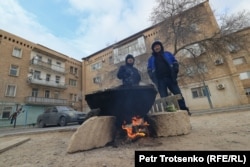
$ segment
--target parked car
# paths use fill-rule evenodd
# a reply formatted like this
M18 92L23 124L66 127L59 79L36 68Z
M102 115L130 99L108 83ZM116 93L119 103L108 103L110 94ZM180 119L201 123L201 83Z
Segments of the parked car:
M44 113L38 116L37 121L37 126L41 128L42 128L48 125L54 125L65 126L69 123L72 123L77 122L80 124L82 124L85 120L87 114L82 112L76 111L72 108L67 106L53 106L45 109Z

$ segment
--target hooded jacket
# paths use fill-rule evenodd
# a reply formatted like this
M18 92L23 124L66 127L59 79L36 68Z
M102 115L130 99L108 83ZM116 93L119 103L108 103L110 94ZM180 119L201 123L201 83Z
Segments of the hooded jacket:
M125 59L125 65L122 65L119 69L117 75L118 79L121 79L123 83L124 86L132 86L139 85L140 80L141 82L141 77L138 70L134 67L133 68L134 62L132 64L127 61L130 57L131 58L135 61L134 57L132 55L128 54Z
M148 60L147 71L150 78L157 86L158 80L162 79L160 78L158 78L156 74L156 66L155 62L156 56L162 56L164 61L169 65L170 69L170 76L174 82L178 82L175 80L177 79L177 75L179 71L179 66L178 61L177 61L172 53L165 51L164 52L164 48L161 42L159 41L155 41L152 45L151 47L152 51L152 55L150 56ZM154 46L157 45L157 44L161 46L161 50L160 53L156 53L154 50ZM156 55L159 54L161 55Z

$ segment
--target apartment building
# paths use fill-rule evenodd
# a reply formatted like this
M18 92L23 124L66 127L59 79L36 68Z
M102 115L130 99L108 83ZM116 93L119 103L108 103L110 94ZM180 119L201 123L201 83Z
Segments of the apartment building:
M196 110L214 108L233 106L249 104L249 57L249 50L239 50L236 52L229 51L224 53L223 57L228 58L223 60L221 59L222 55L215 55L212 59L212 64L206 67L204 74L206 76L205 80L194 79L194 76L186 75L182 75L187 73L187 68L180 65L181 71L179 78L179 83L187 104L191 110ZM132 53L135 57L135 66L141 72L142 80L141 84L152 84L147 74L147 61L151 53L151 45L153 41L158 40L165 41L164 37L160 31L161 23L143 30L129 37L103 49L82 59L83 61L83 85L83 90L84 94L89 94L94 92L111 88L120 85L121 81L116 78L117 71L120 65L124 64L125 56ZM188 13L195 11L206 15L205 22L199 25L193 25L196 29L204 31L202 36L195 34L197 41L210 36L219 30L218 24L210 7L208 0L198 5L185 11L184 15L188 15ZM164 48L172 52L175 49L173 44L164 45ZM189 58L187 57L184 62L192 69L192 65ZM204 93L204 87L208 88L209 96ZM200 56L199 61L207 62L203 56ZM85 102L84 106L85 110L89 110ZM181 61L177 54L176 58ZM191 43L196 41L187 41Z
M249 89L250 85L250 77L249 73L250 67L249 63L250 61L249 57L250 55L249 49L250 42L248 38L243 47L241 47L234 45L227 45L224 47L228 49L222 53L214 53L208 50L206 50L197 57L195 59L195 62L193 57L189 56L186 57L182 64L189 64L185 67L182 66L180 73L179 82L180 83L183 95L186 97L186 101L191 108L197 110L202 109L217 108L234 106L245 105L250 103ZM245 36L249 36L250 28L247 28L234 33L244 34ZM195 74L194 70L198 71L199 75ZM177 56L179 60L182 58ZM210 96L205 96L208 94Z
M35 123L38 115L43 111L45 107L52 105L65 105L70 106L79 111L89 111L89 107L84 99L84 95L108 89L118 86L123 83L116 76L118 68L123 64L127 54L133 54L135 57L135 67L139 69L142 79L141 85L152 84L147 73L147 61L151 53L151 44L156 40L164 41L165 39L161 32L161 24L158 24L145 29L135 34L86 57L79 61L57 52L39 44L36 44L2 30L0 30L0 126L10 125L9 116L18 109L23 108L17 119L17 125L26 125ZM194 59L182 52L175 55L180 64L180 69L178 81L187 104L191 110L195 110L233 106L249 104L250 100L250 61L249 40L244 48L240 48L236 46L228 46L228 50L220 54L213 54L206 50L197 57L198 64L194 64ZM188 12L196 11L201 12L206 15L206 22L200 25L192 25L199 30L205 30L203 36L196 35L196 39L200 40L217 32L219 28L208 1L202 3L186 11L186 16ZM165 49L173 52L175 45L163 43ZM193 71L198 65L202 71L202 75L194 75ZM247 36L250 32L249 27L241 31L236 32Z
M17 125L25 125L35 123L38 115L43 112L44 108L51 105L65 105L70 106L79 111L82 111L82 67L82 63L79 61L57 52L39 44L36 44L2 30L0 30L0 107L0 127L9 124L9 116L18 109L22 108L22 112L18 116L17 121Z

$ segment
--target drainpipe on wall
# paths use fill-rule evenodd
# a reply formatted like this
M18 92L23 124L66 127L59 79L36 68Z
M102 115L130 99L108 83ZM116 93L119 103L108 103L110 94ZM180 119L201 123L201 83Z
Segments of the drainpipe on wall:
M203 81L203 85L205 89L206 94L210 108L211 109L213 109L213 105L211 100L210 95L208 91L207 87L204 80Z

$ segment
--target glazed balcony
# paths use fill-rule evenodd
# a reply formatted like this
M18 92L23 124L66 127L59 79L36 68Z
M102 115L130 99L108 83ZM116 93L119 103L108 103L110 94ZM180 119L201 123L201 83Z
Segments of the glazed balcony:
M25 102L28 104L39 105L67 105L69 104L67 100L65 99L57 99L51 98L39 97L35 97L29 96L25 98Z
M55 64L53 64L46 62L36 59L32 59L30 62L31 65L35 67L40 69L45 70L52 72L61 74L65 74L66 73L65 68Z
M29 84L33 84L42 86L46 86L53 87L61 89L67 89L67 84L66 86L65 82L61 82L48 80L41 78L28 77L27 80L27 81Z

